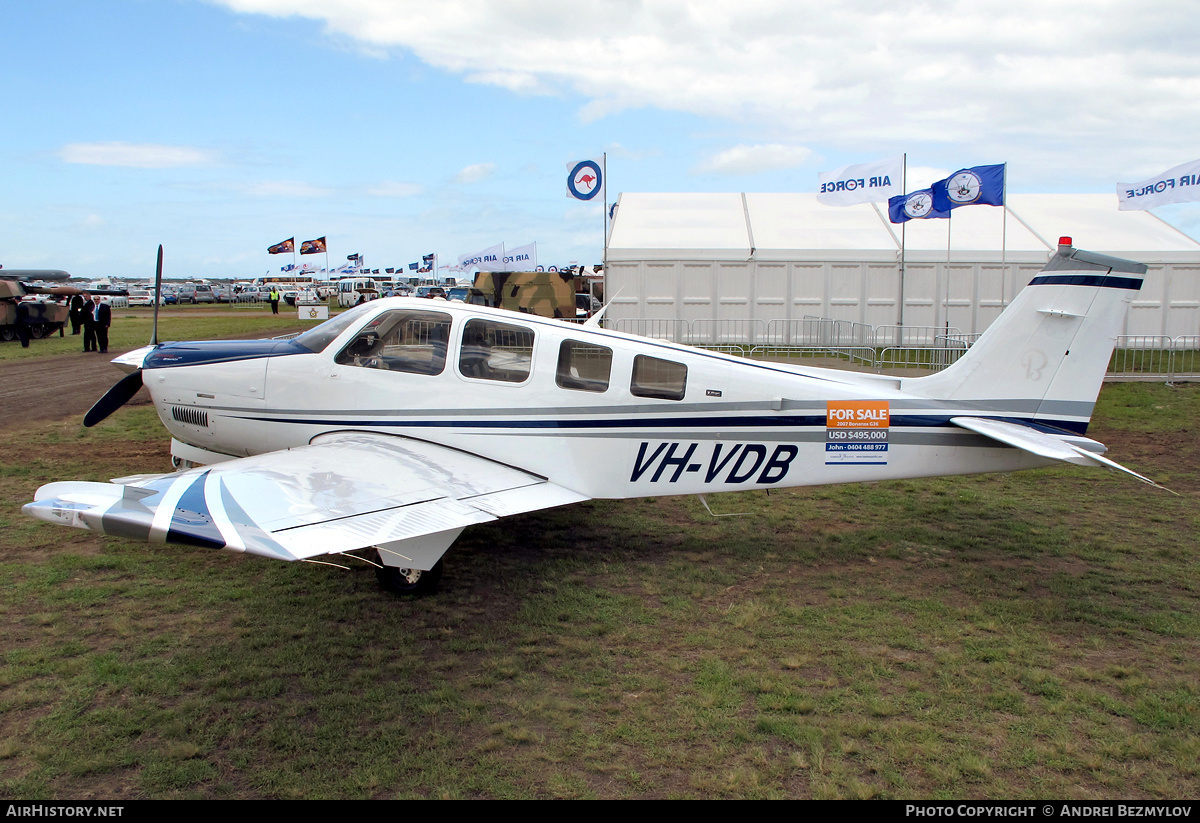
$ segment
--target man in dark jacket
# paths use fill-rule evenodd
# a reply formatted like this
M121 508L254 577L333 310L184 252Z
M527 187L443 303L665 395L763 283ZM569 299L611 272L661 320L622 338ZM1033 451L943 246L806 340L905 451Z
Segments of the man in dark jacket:
M84 291L83 298L83 308L81 309L83 329L83 352L97 351L97 343L94 313L94 305L90 293Z
M108 345L108 333L111 322L111 307L106 303L102 302L100 295L94 295L92 310L96 342L100 353L107 353Z
M15 319L14 325L16 334L21 343L22 347L27 348L29 347L30 334L29 329L29 307L18 297L14 299Z
M85 310L88 306L82 295L76 294L70 298L69 309L69 318L71 325L73 335L79 335L81 326L84 320Z

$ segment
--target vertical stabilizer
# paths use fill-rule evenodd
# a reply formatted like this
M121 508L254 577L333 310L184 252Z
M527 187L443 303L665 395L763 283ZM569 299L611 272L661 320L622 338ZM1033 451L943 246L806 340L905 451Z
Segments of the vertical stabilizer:
M904 382L906 390L932 398L987 404L997 400L995 407L1066 428L1084 431L1133 295L1140 289L1146 265L1072 248L1069 238L1061 238L1057 253L960 360L941 373Z

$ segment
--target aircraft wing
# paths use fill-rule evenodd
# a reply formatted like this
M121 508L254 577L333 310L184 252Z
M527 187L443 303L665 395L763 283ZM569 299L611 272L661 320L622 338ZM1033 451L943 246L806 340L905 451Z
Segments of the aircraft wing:
M990 438L1006 445L1020 449L1040 457L1087 466L1102 466L1126 473L1150 485L1170 491L1151 480L1098 453L1087 450L1076 444L1021 424L987 418L963 417L950 418L951 423Z
M322 435L307 446L219 463L174 474L131 477L114 483L62 482L42 486L24 512L40 519L112 535L241 551L286 560L299 560L377 545L419 568L430 568L464 527L515 514L589 499L544 478L467 452L410 438L368 433L346 432Z

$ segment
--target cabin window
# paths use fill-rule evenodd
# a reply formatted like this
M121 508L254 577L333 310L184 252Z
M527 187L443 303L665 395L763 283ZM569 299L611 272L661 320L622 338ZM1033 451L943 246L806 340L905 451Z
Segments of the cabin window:
M465 377L515 383L524 382L530 375L535 332L529 328L480 319L472 319L464 326L459 361L459 371Z
M642 355L635 356L630 392L635 396L675 400L683 400L686 388L687 367L683 364Z
M448 314L425 311L402 310L385 312L367 323L335 359L338 364L434 376L443 372L445 366L451 319Z
M565 340L561 343L556 374L556 382L558 386L567 389L596 392L604 392L608 389L612 358L612 350L607 347L570 340Z

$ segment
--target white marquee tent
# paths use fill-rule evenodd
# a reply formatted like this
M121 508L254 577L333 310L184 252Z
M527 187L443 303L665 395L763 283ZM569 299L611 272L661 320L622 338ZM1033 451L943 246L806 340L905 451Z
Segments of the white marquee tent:
M1130 313L1125 333L1174 336L1200 334L1200 244L1147 211L1118 211L1115 194L1009 194L1007 207L978 206L955 209L950 219L913 220L901 226L889 223L885 203L832 208L818 203L814 194L700 194L622 193L610 231L605 274L610 318L769 320L820 316L874 325L953 327L967 333L982 331L1044 264L1062 236L1071 236L1076 247L1147 263L1151 269Z

